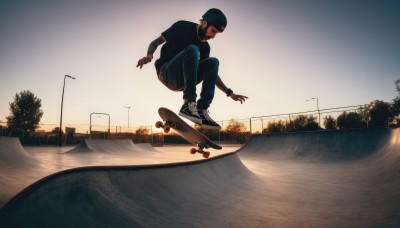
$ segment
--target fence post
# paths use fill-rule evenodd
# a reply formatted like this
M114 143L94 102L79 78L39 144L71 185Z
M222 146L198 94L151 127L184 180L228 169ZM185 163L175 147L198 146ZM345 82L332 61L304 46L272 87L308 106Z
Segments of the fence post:
M249 120L250 120L250 136L252 133L252 121L251 116Z

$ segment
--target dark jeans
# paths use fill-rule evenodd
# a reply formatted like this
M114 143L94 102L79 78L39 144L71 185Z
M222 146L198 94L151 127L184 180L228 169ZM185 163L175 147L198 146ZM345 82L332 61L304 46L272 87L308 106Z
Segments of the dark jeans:
M215 91L215 87L218 77L219 61L215 58L208 58L201 61L199 59L199 48L194 45L190 45L183 50L183 51L179 53L171 60L163 65L160 70L158 77L159 79L165 86L174 91L183 91L183 98L189 100L189 102L195 102L197 97L196 90L196 85L203 81L200 98L197 102L198 109L207 109L210 105L213 99Z

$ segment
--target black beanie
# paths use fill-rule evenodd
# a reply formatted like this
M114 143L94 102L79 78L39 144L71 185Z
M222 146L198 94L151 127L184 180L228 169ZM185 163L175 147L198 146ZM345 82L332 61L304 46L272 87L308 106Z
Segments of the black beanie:
M225 29L227 25L227 21L226 17L221 10L214 8L210 9L201 17L210 24L214 26L215 28L221 32L223 32Z

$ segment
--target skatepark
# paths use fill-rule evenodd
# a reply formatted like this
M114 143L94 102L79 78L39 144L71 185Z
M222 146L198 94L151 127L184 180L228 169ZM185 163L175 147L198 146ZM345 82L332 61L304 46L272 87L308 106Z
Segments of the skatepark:
M41 147L22 147L17 138L0 137L0 144L0 204L0 227L399 227L400 220L400 131L386 128L362 129L253 135L245 145L223 145L223 151L211 151L211 157L205 160L199 155L189 155L190 146L153 147L149 144L134 144L129 140L86 140L76 147L51 148Z

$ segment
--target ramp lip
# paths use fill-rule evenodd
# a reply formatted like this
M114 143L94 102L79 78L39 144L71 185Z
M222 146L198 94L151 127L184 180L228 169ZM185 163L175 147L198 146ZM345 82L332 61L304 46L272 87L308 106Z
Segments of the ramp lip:
M77 167L64 170L56 172L38 180L25 188L18 193L0 208L0 218L1 216L1 212L6 208L11 207L18 202L19 199L23 198L28 195L36 189L37 189L42 185L58 177L59 177L74 173L77 173L81 171L121 171L128 170L134 171L141 170L152 170L169 168L187 166L201 164L213 161L236 154L236 152L230 152L228 153L219 155L206 159L190 161L176 162L159 164L137 165L131 165L103 166L99 165L95 166L89 166Z
M120 153L133 152L160 152L153 147L146 148L146 144L151 144L149 143L143 143L144 145L134 143L131 139L93 139L83 138L79 144L70 150L62 153L63 154L81 154L98 153L111 154L116 152Z
M16 167L20 167L33 166L40 164L40 162L32 155L28 152L27 152L25 148L21 143L19 138L17 137L0 136L0 164L9 165Z
M329 130L307 131L272 133L252 135L245 145L237 151L240 156L255 156L272 159L285 160L292 159L312 162L333 161L342 161L358 159L364 159L373 155L379 150L388 139L394 130L386 127L375 127L373 128L361 128L349 129Z

